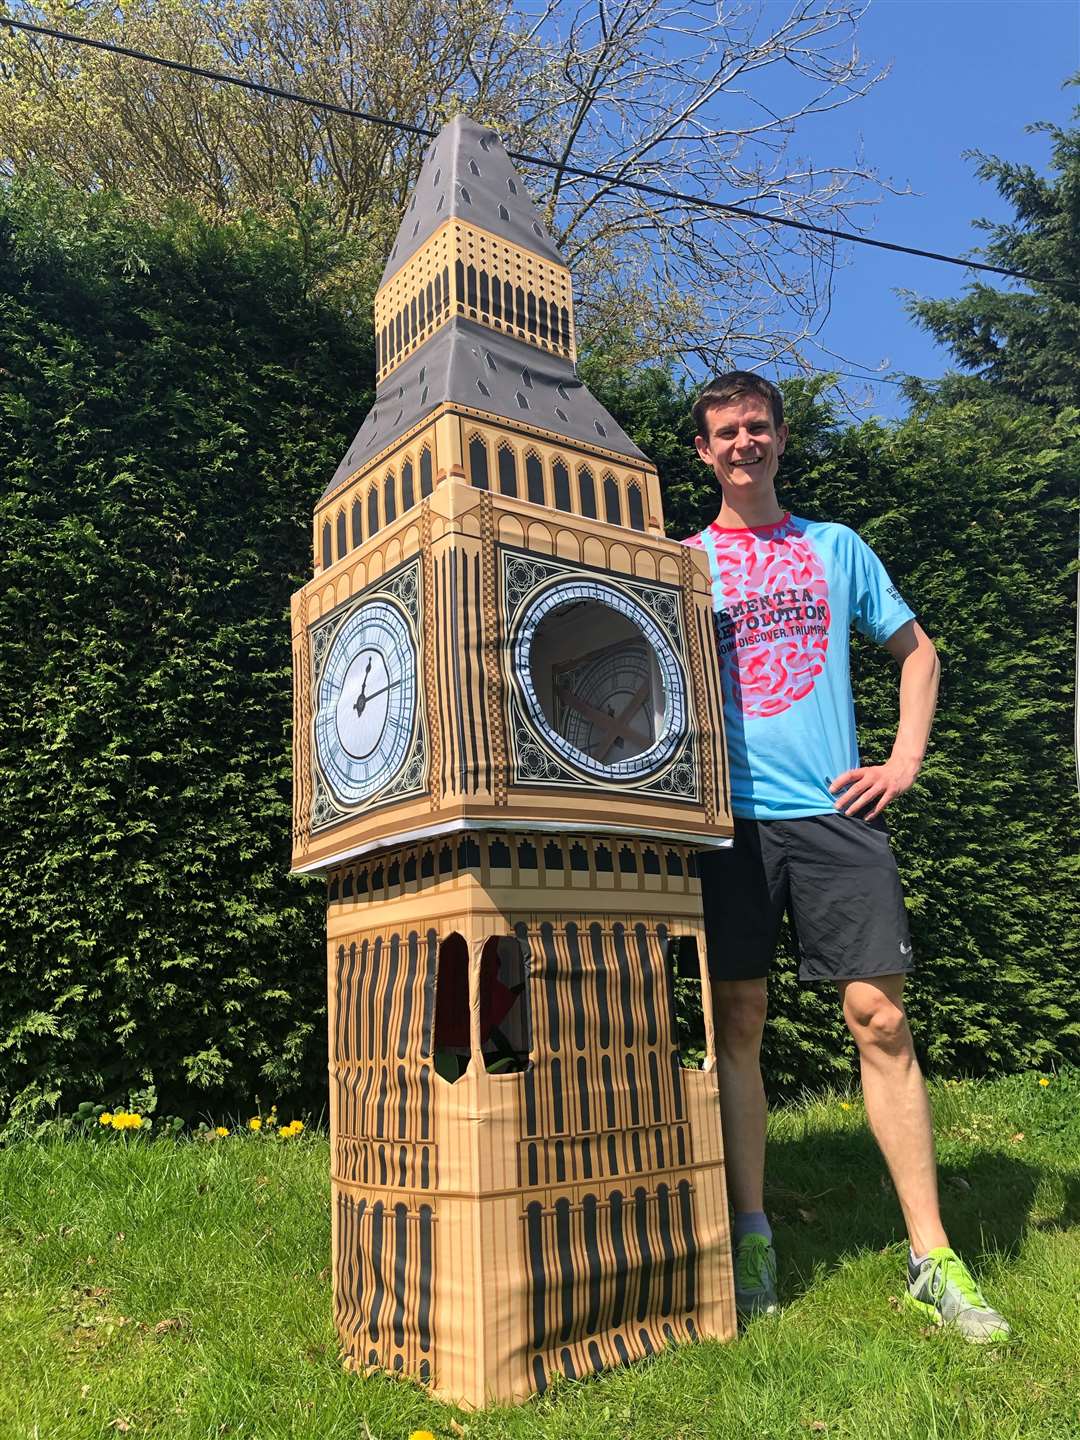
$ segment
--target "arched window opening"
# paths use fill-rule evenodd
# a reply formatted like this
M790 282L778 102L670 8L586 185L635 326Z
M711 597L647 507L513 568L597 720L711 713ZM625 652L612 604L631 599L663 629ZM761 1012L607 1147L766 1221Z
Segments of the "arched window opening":
M459 259L455 261L455 299L459 307L463 305L465 294L465 276L464 263Z
M466 298L467 304L471 309L476 309L477 305L477 271L475 265L468 265L466 273Z
M368 534L370 538L379 530L379 507L377 486L373 485L368 493Z
M489 277L486 269L481 269L479 273L479 297L480 309L484 312L488 312L490 308L490 296Z
M691 937L668 936L663 942L663 949L673 1041L678 1052L680 1066L689 1069L703 1069L707 1055L703 981L700 961L695 940Z
M527 312L527 327L530 334L535 334L537 329L536 300L535 294L531 291L529 291L526 298Z
M538 455L534 452L530 452L526 457L526 474L528 499L532 502L539 504L545 504L544 485L542 463Z
M578 477L580 508L580 513L584 516L590 518L597 518L595 486L593 474L588 467L584 466L578 470Z
M493 276L491 284L491 314L494 319L501 320L503 311L502 308L502 283L497 276Z
M504 318L507 325L512 326L513 322L514 300L513 284L508 280L503 283L503 302Z
M396 503L395 482L393 473L389 470L384 477L384 509L385 523L388 524L396 518Z
M554 462L553 467L554 496L556 508L567 512L571 511L570 487L568 466L560 459Z
M468 971L468 946L463 936L455 932L445 938L439 946L437 966L434 1042L434 1066L437 1074L453 1084L466 1073L471 1052Z
M621 503L619 487L616 478L610 472L605 474L603 481L603 486L605 513L606 520L611 524L622 525Z
M542 340L548 340L548 306L547 301L542 295L539 300L538 314L539 318L539 335Z
M422 332L426 324L425 301L425 296L423 287L421 287L417 295L417 333Z
M421 450L420 461L420 481L421 497L428 497L432 492L433 485L432 468L432 457L430 448L426 446Z
M479 985L480 1017L480 1039L485 1070L493 1074L518 1073L526 1068L531 1050L531 1029L529 1007L527 966L522 946L516 938L491 936L486 942L481 955Z
M404 512L414 506L414 488L413 481L414 477L413 466L411 459L407 459L403 462L401 478L402 508Z
M342 558L346 555L348 547L347 542L346 517L345 511L341 508L336 515L336 530L337 558Z
M329 569L333 562L332 551L332 535L330 523L327 520L322 527L322 567L324 570Z
M528 1064L531 1046L527 961L522 947L517 938L491 936L481 952L478 982L480 1045L485 1070L495 1074L521 1072ZM441 942L438 952L433 1050L436 1073L453 1084L467 1072L471 1051L469 972L469 951L464 937L455 931Z
M440 275L436 275L434 281L434 305L436 314L441 313L443 306L442 280Z
M631 483L628 494L630 523L631 527L644 532L645 526L642 495L640 486L635 483Z
M526 327L525 294L523 287L517 286L515 290L515 322L517 327L523 331Z
M363 537L362 524L362 507L358 496L353 502L351 509L351 525L352 547L356 548L361 545Z
M470 476L471 482L474 486L485 490L489 489L488 454L486 442L480 435L474 435L469 443L469 454Z
M498 450L498 469L500 494L516 498L518 493L516 463L516 458L512 446L508 443L501 443Z

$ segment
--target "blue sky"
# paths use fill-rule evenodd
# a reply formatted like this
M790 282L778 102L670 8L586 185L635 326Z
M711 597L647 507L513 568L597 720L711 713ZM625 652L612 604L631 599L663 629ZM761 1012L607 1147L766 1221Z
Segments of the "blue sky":
M1080 87L1062 91L1062 81L1080 69L1080 7L1072 0L875 0L860 26L860 49L869 61L892 64L892 72L868 97L835 114L814 118L795 148L823 160L851 154L860 141L867 162L900 187L909 185L916 195L884 198L872 211L870 235L955 255L969 253L981 238L970 222L978 217L1008 219L1009 209L992 186L977 179L964 151L973 149L1046 168L1050 149L1047 136L1024 134L1024 126L1041 118L1064 124L1080 100ZM820 339L831 350L872 369L885 360L895 370L932 377L948 367L948 356L906 316L898 288L935 298L963 294L968 272L938 263L849 246L845 267L836 277L834 303ZM894 385L874 386L870 412L888 416L900 413L903 404ZM823 355L817 363L841 365Z

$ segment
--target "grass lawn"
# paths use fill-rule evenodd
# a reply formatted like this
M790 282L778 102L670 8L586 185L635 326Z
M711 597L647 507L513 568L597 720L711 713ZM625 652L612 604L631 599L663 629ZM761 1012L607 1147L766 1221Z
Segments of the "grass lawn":
M855 1095L777 1111L771 1119L770 1197L780 1259L783 1314L755 1322L735 1345L689 1345L630 1368L555 1389L518 1409L467 1413L433 1402L417 1384L343 1373L330 1318L328 1144L317 1134L285 1142L247 1135L209 1143L150 1141L120 1133L13 1145L0 1151L0 1398L1 1440L87 1440L91 1437L309 1437L314 1440L398 1440L421 1428L440 1437L561 1437L765 1440L821 1436L875 1440L1080 1438L1080 1073L1067 1072L1043 1086L1034 1075L933 1087L947 1226L1017 1335L1008 1348L973 1348L896 1310L904 1263L897 1207Z

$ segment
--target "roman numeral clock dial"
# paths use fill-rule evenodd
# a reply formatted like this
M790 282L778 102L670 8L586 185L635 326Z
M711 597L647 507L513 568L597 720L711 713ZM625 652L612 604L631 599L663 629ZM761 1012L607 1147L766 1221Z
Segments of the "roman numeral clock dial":
M317 758L328 785L341 806L354 806L370 800L394 780L408 756L416 715L417 651L405 617L387 599L376 599L361 605L348 616L330 643L318 683L314 733Z

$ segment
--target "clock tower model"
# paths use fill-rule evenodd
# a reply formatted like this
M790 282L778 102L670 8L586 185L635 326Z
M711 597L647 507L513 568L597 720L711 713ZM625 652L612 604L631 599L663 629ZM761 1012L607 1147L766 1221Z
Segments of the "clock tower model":
M465 1405L522 1399L561 1373L575 1377L699 1336L731 1337L735 1330L723 1149L695 852L728 841L731 826L710 583L703 556L664 537L657 471L577 377L571 278L494 132L458 116L431 144L376 297L377 399L314 513L315 576L293 599L295 722L294 870L327 875L334 1286L336 1320L350 1364L413 1375ZM685 1067L676 1036L675 985L692 994L705 1040L703 1068Z

